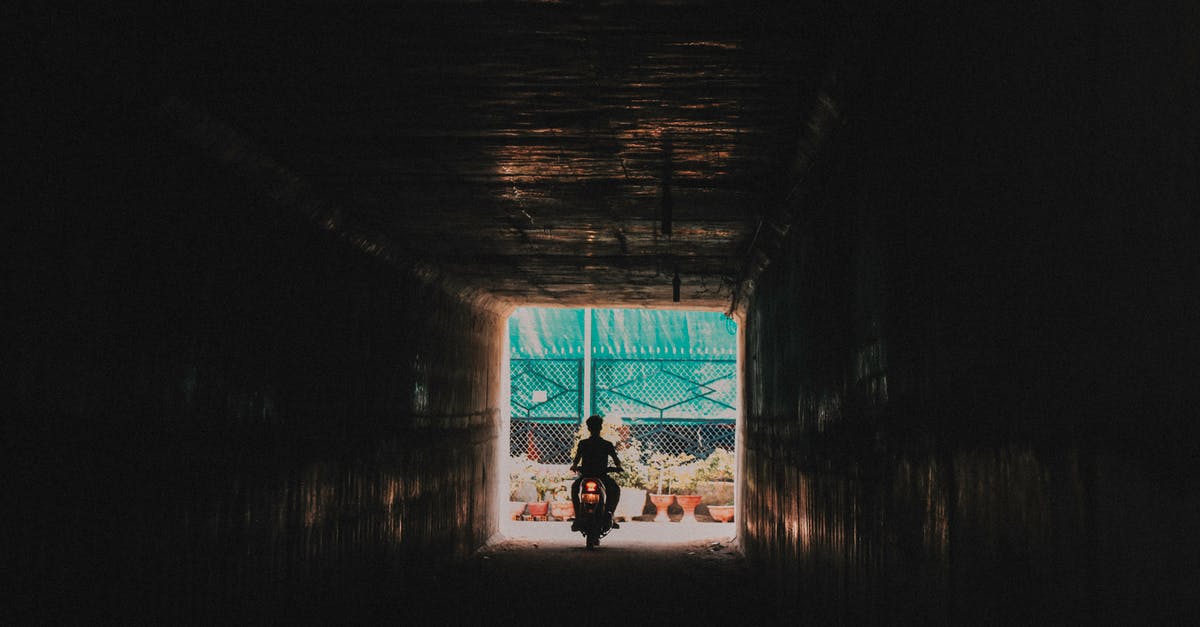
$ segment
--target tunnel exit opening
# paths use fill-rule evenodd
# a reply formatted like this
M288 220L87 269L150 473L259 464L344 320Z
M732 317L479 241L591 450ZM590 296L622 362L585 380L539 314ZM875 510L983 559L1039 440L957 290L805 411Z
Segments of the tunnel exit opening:
M604 417L601 436L615 445L624 472L613 474L622 492L614 516L622 525L613 538L664 543L733 536L737 488L738 378L738 324L718 311L583 308L573 309L527 307L517 309L508 320L507 350L504 359L505 418L499 453L506 466L500 480L500 531L506 537L579 539L569 528L574 514L569 488L576 475L569 470L578 440L589 436L583 421L592 414Z

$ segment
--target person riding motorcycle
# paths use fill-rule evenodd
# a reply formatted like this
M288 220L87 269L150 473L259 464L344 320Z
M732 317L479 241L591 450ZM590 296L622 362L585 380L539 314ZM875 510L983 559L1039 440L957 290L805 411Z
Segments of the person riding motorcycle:
M595 477L600 479L604 485L606 498L606 508L611 518L620 498L620 489L615 480L608 476L608 460L611 456L617 471L622 470L614 445L599 436L604 420L598 415L591 415L585 423L591 437L580 440L570 470L582 473L574 481L571 488L571 496L576 516L572 526L572 531L578 531L579 510L580 506L579 495L579 487L584 477ZM620 528L614 520L611 527Z

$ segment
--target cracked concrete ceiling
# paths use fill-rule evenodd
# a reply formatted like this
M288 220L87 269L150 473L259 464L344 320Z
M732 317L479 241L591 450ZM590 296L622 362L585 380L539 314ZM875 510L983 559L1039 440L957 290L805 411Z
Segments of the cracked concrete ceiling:
M495 3L419 2L373 5L317 4L277 14L196 13L164 32L155 70L166 87L168 117L199 143L288 202L306 207L310 217L396 264L412 266L436 280L502 304L730 308L731 292L750 259L750 246L764 217L782 198L817 88L828 66L837 11L820 3L754 4L735 2ZM672 301L672 278L677 269L681 283L680 303ZM664 234L664 203L670 205L670 236Z

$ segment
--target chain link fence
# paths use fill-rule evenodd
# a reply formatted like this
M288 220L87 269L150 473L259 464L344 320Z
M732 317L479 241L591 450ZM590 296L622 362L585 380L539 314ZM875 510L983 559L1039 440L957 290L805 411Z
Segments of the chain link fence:
M509 500L514 504L513 517L538 520L565 517L556 511L575 476L568 469L580 437L588 437L582 423L589 412L606 418L601 436L615 444L623 471L613 476L631 495L621 500L626 519L654 514L647 495L653 491L696 494L703 499L699 509L732 505L734 499L735 447L737 407L736 327L713 312L651 312L641 311L532 309L522 309L510 319L510 387Z
M592 365L592 412L621 420L620 445L636 440L642 453L688 454L702 460L718 449L733 451L735 443L736 363L731 360L596 359ZM583 419L582 389L583 359L514 359L510 360L511 388L510 456L548 464L569 464L581 431Z
M580 422L549 422L512 418L510 428L510 456L548 464L567 464L571 462L580 426Z
M638 440L643 453L662 452L671 455L686 454L698 459L708 458L717 448L732 452L735 446L735 423L731 421L707 421L703 423L676 424L665 422L627 422L628 434L622 441Z
M582 416L581 385L583 374L583 359L510 359L510 374L511 414L514 419L556 419L560 422L579 422Z
M648 360L615 359L593 361L593 411L601 415L637 419L656 419L663 422L700 419L716 419L733 420L736 416L736 362L731 360Z
M703 423L671 423L655 421L623 421L618 445L627 445L636 439L643 454L658 452L674 455L686 454L698 459L707 458L717 449L733 452L735 444L735 424L731 421L707 421ZM510 456L547 464L569 464L581 431L580 422L556 422L513 418L510 427Z

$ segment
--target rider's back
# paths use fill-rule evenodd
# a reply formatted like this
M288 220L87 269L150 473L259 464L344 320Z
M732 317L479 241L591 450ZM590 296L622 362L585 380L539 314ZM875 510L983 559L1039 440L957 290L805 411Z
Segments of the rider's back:
M615 450L613 444L597 435L579 441L579 451L581 458L581 468L584 474L603 474L607 471L609 455L615 455Z

